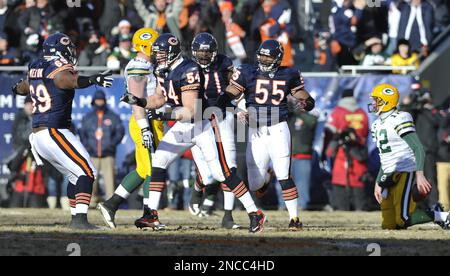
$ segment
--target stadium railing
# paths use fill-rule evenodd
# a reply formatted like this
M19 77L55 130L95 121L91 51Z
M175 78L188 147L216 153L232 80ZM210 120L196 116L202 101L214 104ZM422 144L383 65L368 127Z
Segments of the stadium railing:
M342 66L341 68L341 72L345 74L346 73L350 72L351 75L357 75L358 73L379 72L381 73L386 72L391 72L395 70L401 71L405 71L409 73L413 72L417 70L417 66L381 66L379 65L375 66L371 66L353 65L351 66Z

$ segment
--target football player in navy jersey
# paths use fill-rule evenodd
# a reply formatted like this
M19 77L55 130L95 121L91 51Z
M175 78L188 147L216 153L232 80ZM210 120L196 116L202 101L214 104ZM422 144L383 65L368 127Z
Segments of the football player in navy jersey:
M70 200L72 219L70 227L76 229L94 229L95 227L88 223L87 215L92 193L92 186L97 174L88 154L84 147L70 130L73 98L77 88L86 88L92 85L98 85L104 87L111 87L113 82L109 72L88 77L80 76L74 68L77 62L74 45L68 35L57 33L47 38L43 45L43 57L30 64L27 79L19 82L12 89L14 94L25 95L31 94L33 102L33 132L30 136L30 141L35 158L38 164L42 164L40 157L45 159L54 166L63 174L68 177L72 185L68 185L68 196Z
M138 98L128 93L122 97L122 101L148 109L153 110L167 104L173 108L172 112L154 115L160 119L165 120L176 120L177 122L165 135L157 148L153 159L152 170L153 174L150 186L150 200L149 207L152 211L147 221L150 227L157 229L163 227L159 220L157 210L159 206L161 196L166 184L168 166L183 153L194 146L198 146L202 153L215 179L220 182L225 184L241 201L249 214L250 222L250 233L262 232L265 220L265 216L256 206L245 183L237 176L236 170L229 167L225 154L216 116L212 115L207 119L203 119L203 113L208 107L204 94L205 77L200 66L192 60L181 57L180 40L171 34L162 34L155 42L152 49L158 82L156 94L146 98Z
M216 106L218 97L228 85L233 73L234 67L231 59L224 55L218 53L218 44L214 36L208 33L200 33L193 40L191 49L193 58L202 69L205 79L205 90L204 95L210 107ZM192 149L198 176L192 194L189 208L191 213L200 217L208 215L214 203L213 199L218 190L210 183L214 181L212 174L204 157L199 147L195 146ZM225 153L226 159L230 168L236 168L236 150L234 128L234 116L233 112L222 109L218 121L218 125ZM235 195L224 185L222 185L224 193L224 206L225 214L222 221L222 227L228 229L238 229L241 227L235 223L232 214L234 207ZM206 198L201 206L203 198L203 190L205 190ZM230 101L227 106L234 108ZM208 189L204 189L205 185Z
M299 108L310 112L315 106L315 101L305 89L304 81L299 71L294 69L280 66L284 53L283 47L277 40L268 40L261 45L257 52L257 65L243 65L236 69L230 84L226 89L227 95L221 95L221 99L225 99L228 95L234 98L244 94L246 102L249 122L250 126L247 151L247 157L248 177L251 190L256 192L259 197L263 196L267 189L265 179L268 167L271 161L276 176L282 187L283 195L290 217L289 229L294 231L303 229L299 218L298 205L298 191L290 175L291 153L291 136L287 121L288 117L288 95L292 95L298 102Z

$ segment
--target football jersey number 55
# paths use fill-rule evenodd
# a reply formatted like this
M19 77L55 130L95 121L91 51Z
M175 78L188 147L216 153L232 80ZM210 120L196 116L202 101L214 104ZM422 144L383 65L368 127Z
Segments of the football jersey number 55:
M286 85L286 81L268 80L264 80L258 79L256 83L256 95L255 99L258 104L266 104L269 98L270 91L265 87L267 87L271 85L273 90L272 91L272 95L276 97L278 94L279 98L280 99L273 98L271 99L272 103L272 104L277 106L281 104L281 103L284 99L286 95L285 90L279 88L281 87L285 87Z
M35 88L34 86L30 85L30 92L32 96L33 106L33 114L39 111L39 113L44 113L50 110L51 106L51 98L49 93L47 89L44 85L40 84Z

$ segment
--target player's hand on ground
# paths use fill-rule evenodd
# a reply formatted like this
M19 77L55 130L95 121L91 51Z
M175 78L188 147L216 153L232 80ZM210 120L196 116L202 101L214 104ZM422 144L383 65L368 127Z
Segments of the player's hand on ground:
M152 149L153 141L153 135L149 127L147 128L142 129L142 144L144 147L148 149Z
M113 83L112 72L109 70L108 70L104 72L90 77L90 82L93 84L98 85L103 87L108 88L112 87Z
M374 194L376 199L379 204L381 204L383 199L382 193L382 189L378 184L378 182L375 186L375 189Z
M418 172L416 173L417 181L417 187L420 193L426 195L430 193L432 189L432 186L425 177L423 172Z

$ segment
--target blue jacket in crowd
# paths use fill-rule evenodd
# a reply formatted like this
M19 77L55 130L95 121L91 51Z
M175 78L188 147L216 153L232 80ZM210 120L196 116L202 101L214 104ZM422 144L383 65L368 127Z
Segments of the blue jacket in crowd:
M79 132L81 141L91 156L96 158L107 157L115 157L117 147L121 142L125 134L125 130L122 122L119 116L115 113L107 108L100 109L94 108L94 110L88 113L82 120L82 126Z

